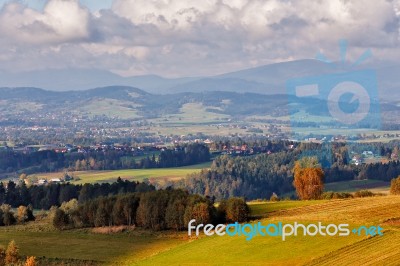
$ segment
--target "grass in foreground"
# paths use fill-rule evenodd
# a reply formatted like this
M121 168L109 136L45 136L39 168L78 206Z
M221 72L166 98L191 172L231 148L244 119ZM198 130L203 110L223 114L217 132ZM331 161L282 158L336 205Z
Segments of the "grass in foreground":
M354 235L343 237L304 236L290 237L285 241L275 237L255 237L252 241L247 241L242 237L203 237L198 240L177 247L141 261L138 265L157 265L161 263L165 265L197 264L204 265L226 264L233 265L301 265L316 262L323 262L327 265L365 265L379 262L386 265L396 265L399 256L397 251L400 246L398 240L400 236L399 228L385 223L387 219L400 216L400 197L391 196L323 201L310 201L302 202L297 206L290 206L292 202L288 203L285 209L278 209L270 213L268 218L261 221L265 224L271 222L292 222L296 221L306 223L321 221L325 224L334 223L348 223L352 226L382 224L385 230L385 237L370 237ZM254 206L268 208L266 204L255 204L251 206L254 213L263 213L260 209L254 209ZM282 207L287 203L282 202Z
M124 265L130 265L138 260L151 256L157 253L174 247L185 242L183 233L151 233L138 230L130 233L102 234L92 233L86 230L55 231L41 232L22 231L12 230L4 230L3 227L0 231L0 245L5 246L11 239L15 240L20 249L20 254L33 256L50 258L83 260L96 261L100 264L111 264L116 263Z
M95 234L89 229L58 232L53 230L45 231L34 230L28 226L0 227L0 244L4 245L14 238L21 249L22 254L29 255L87 260L94 260L111 265L117 264L128 265L278 265L302 265L306 264L325 265L366 265L370 264L395 265L399 260L400 236L400 196L382 196L378 197L337 200L305 201L255 202L250 204L252 215L259 215L268 217L261 220L263 224L281 222L292 223L296 221L306 223L315 223L320 221L325 224L334 223L348 223L352 226L367 225L381 225L385 230L385 235L381 237L371 237L352 235L345 237L302 236L294 237L288 237L286 241L282 241L279 237L264 237L258 236L247 242L244 237L201 237L197 239L188 240L185 231L179 233L171 232L165 232L153 233L141 230L111 234Z

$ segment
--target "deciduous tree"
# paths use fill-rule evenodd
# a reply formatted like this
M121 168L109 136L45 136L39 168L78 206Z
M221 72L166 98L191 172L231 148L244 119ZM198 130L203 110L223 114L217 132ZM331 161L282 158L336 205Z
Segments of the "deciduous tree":
M294 171L294 179L293 184L296 189L297 194L300 199L305 200L315 199L319 199L323 191L324 185L323 183L324 173L316 158L314 157L304 157L300 160L295 162Z
M242 198L231 198L227 201L226 212L226 220L229 222L243 222L247 221L249 213L249 208L244 199Z
M17 218L19 223L25 223L27 221L28 217L28 208L25 206L19 206L17 210Z
M391 184L390 193L394 195L400 195L400 176L398 176L398 177L391 180Z
M27 257L27 258L25 262L25 266L37 266L38 264L36 260L36 257L32 256L31 256Z
M5 257L5 261L6 265L13 265L18 263L19 259L19 249L14 240L12 240L9 244L6 251Z

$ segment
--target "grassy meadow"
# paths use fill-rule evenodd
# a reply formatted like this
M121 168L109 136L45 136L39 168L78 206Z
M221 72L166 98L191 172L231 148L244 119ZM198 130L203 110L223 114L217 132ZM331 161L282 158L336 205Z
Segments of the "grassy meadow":
M344 192L354 192L360 190L369 190L375 193L381 193L388 194L388 193L390 189L390 182L387 182L379 180L373 180L369 179L371 180L355 180L329 183L325 184L325 191Z
M369 225L381 225L384 229L384 236L369 237L352 234L346 237L300 236L290 236L283 242L280 237L265 237L257 236L248 242L244 237L212 237L188 238L186 232L152 232L136 229L113 234L95 233L93 229L81 229L58 231L40 228L36 224L23 226L0 227L0 245L4 245L12 239L16 240L22 254L40 257L74 259L93 261L102 265L376 265L397 265L399 257L400 240L400 196L381 196L377 197L336 200L306 201L250 202L251 213L253 217L265 217L253 222L260 221L264 224L281 222L285 223L302 222L306 224L320 221L325 224L334 223L348 223L352 226Z
M106 116L111 118L116 117L123 119L133 119L141 117L137 114L136 105L130 102L126 101L126 102L118 100L112 99L94 99L82 107L77 110L78 113L83 113L87 114L91 116Z
M210 167L211 163L209 162L200 164L188 166L171 168L164 168L142 169L134 169L94 171L79 171L71 172L75 177L79 177L79 180L70 182L76 184L93 183L112 182L116 181L118 177L129 180L142 181L145 179L149 179L151 183L153 181L163 182L173 180L178 180L184 178L189 174L200 171L201 169ZM57 172L55 173L47 173L37 174L33 175L41 179L45 179L60 178L64 176L64 172Z
M82 261L94 261L98 264L112 265L116 264L129 265L137 261L182 244L185 236L182 232L178 233L169 232L165 233L154 233L138 230L122 233L109 234L95 233L90 230L77 230L59 231L53 230L41 232L39 231L21 230L17 227L15 228L0 228L0 245L5 247L11 239L15 240L20 249L20 254L53 259L70 259Z

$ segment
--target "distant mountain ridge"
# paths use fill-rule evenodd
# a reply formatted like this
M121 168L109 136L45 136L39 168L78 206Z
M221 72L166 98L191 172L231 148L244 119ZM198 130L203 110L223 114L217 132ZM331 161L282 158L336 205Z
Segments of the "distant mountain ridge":
M126 86L139 88L149 93L158 94L165 94L189 92L221 91L242 92L250 92L262 94L286 94L285 84L288 79L297 77L316 76L328 74L337 71L332 65L316 60L306 59L301 60L278 63L247 69L209 77L193 77L169 79L154 75L149 75L129 77L122 77L116 74L102 70L74 69L44 70L21 73L0 73L0 87L35 87L42 88L53 91L74 91L85 90L91 88L117 86ZM385 67L376 69L378 80L378 86L381 98L393 99L393 96L400 96L400 75L400 65L395 65L390 67Z

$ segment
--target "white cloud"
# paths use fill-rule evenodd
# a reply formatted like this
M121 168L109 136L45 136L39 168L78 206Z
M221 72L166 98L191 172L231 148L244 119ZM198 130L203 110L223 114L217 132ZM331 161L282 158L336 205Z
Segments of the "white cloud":
M57 42L61 42L77 40L81 40L89 37L90 32L88 26L90 14L88 10L80 6L77 0L50 0L46 5L43 12L36 11L16 2L12 2L5 5L0 14L0 20L1 26L0 31L3 36L9 38L30 43L39 43L43 44Z
M89 14L88 10L83 8L79 5L77 0L51 0L45 7L44 11L44 15L42 18L44 23L52 27L57 34L67 39L81 38L85 38L89 36L88 21L89 23Z
M18 3L12 2L4 6L0 13L0 70L11 67L17 70L41 67L73 67L100 68L114 71L125 75L150 73L175 76L215 74L252 66L280 61L313 57L319 49L331 58L338 58L337 43L339 39L347 39L355 58L366 48L371 48L375 56L379 56L381 61L400 60L399 39L400 2L383 0L369 1L328 0L322 1L294 0L206 0L202 1L188 0L114 0L111 8L91 12L76 0L49 0L42 13Z
M194 23L201 19L203 15L215 9L217 5L217 0L201 0L203 1L191 0L182 1L176 0L115 0L112 7L115 13L130 20L135 24L147 24L151 23L163 28L170 27L184 28L189 27Z

